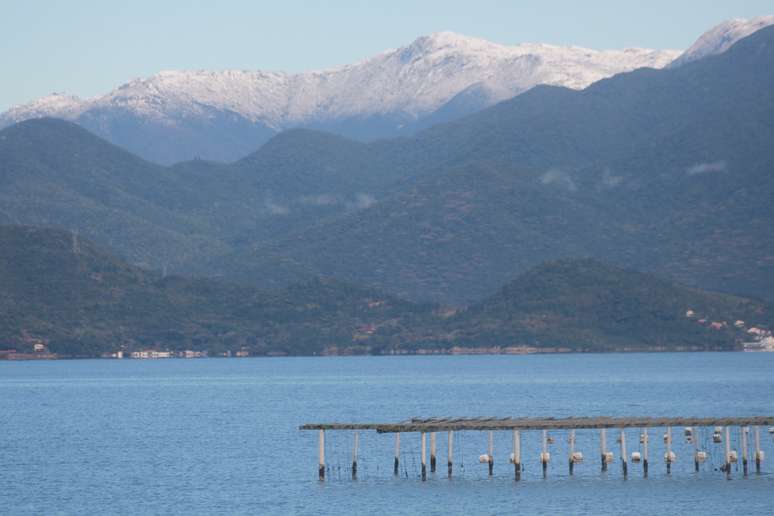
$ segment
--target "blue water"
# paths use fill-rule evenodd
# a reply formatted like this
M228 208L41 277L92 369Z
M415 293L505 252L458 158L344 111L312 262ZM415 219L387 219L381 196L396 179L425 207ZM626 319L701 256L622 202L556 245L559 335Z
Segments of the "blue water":
M587 457L571 479L566 472L566 433L556 432L548 478L543 480L538 462L540 434L523 434L524 480L516 485L508 461L511 433L496 434L494 478L476 459L486 451L486 433L465 432L456 437L454 479L446 479L446 434L438 434L439 472L424 483L419 481L419 437L403 434L401 478L392 478L393 435L360 434L359 480L350 480L352 434L328 432L327 455L330 468L327 482L317 482L317 434L297 430L301 423L323 421L397 421L416 416L493 416L753 415L774 414L774 354L685 354L294 358L121 361L0 362L0 514L290 513L309 514L357 513L424 514L474 513L577 514L700 514L715 513L774 514L774 443L765 428L761 437L767 456L763 475L746 478L734 470L731 481L715 470L722 454L720 447L706 442L713 459L694 474L690 446L681 441L681 429L674 429L678 461L670 478L665 473L660 429L651 430L651 477L643 480L640 467L632 464L628 480L623 479L617 462L606 474L599 473L597 432L579 432L577 446ZM629 452L638 449L637 430L627 433ZM619 458L612 431L607 442Z

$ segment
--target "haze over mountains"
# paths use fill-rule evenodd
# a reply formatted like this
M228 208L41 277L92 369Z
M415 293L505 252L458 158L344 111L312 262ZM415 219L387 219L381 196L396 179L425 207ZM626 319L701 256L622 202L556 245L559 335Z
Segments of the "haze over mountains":
M29 120L0 130L0 224L55 226L74 231L132 263L147 268L237 282L249 289L280 288L321 277L357 284L405 301L477 306L496 295L504 285L546 261L585 257L661 276L691 286L774 301L774 88L774 27L764 27L721 52L665 69L644 68L601 80L582 90L542 85L476 113L422 130L413 136L365 143L310 129L284 131L241 160L226 164L195 160L168 166L153 164L103 140L71 122L51 119Z

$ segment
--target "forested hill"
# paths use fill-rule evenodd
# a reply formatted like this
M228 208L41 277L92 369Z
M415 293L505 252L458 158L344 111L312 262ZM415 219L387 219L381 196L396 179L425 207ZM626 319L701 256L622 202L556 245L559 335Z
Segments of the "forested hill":
M568 260L548 263L527 272L493 296L466 309L415 304L372 289L329 280L314 279L282 289L265 290L208 279L166 277L128 264L71 232L22 226L0 226L0 347L30 351L34 343L43 343L54 353L73 356L93 356L117 350L204 350L214 353L243 350L253 355L276 354L452 352L457 347L496 352L509 348L512 352L569 350L588 351L622 350L735 349L747 337L746 330L755 325L765 328L771 321L771 310L761 302L688 288L650 275L620 269L589 260ZM743 327L734 326L741 319Z

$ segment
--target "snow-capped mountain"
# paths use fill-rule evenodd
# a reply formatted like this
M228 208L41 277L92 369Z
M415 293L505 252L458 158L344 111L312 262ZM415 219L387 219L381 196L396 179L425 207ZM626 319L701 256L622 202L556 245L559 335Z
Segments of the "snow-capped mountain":
M774 24L774 16L760 16L749 19L733 19L723 22L706 32L688 49L669 66L673 67L678 66L712 55L724 52L740 39L744 38L765 27Z
M408 46L386 52L357 63L327 70L294 74L257 71L165 71L151 77L133 80L102 96L83 100L63 94L54 94L12 109L0 116L0 126L35 117L51 116L73 120L112 141L152 159L171 161L199 156L220 159L233 159L258 146L261 138L290 127L312 127L326 129L363 140L405 133L418 120L434 112L460 94L475 97L475 101L457 102L458 107L446 117L487 106L518 94L538 84L559 85L578 89L607 76L641 67L664 67L678 55L678 51L637 49L603 51L541 44L502 45L449 32L441 32L419 38ZM232 140L239 140L243 128L251 128L250 141L225 152L208 153L203 136L198 136L180 151L159 155L153 146L168 139L168 146L176 143L164 132L174 132L177 141L192 137L192 132L225 130ZM154 134L151 142L134 133L141 128Z

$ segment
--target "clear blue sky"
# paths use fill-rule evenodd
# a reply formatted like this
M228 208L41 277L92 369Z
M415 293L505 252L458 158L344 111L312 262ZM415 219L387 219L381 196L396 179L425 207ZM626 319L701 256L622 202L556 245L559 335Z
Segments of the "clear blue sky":
M302 1L298 0L252 1L102 0L0 0L0 111L54 91L72 93L83 97L101 94L132 78L150 75L164 69L260 69L302 71L349 63L388 49L408 44L420 35L445 29L502 43L539 42L576 45L597 48L647 47L662 48L686 48L705 30L727 18L774 14L774 2L753 0L653 0L647 1L601 0L574 1L554 0L467 0Z

